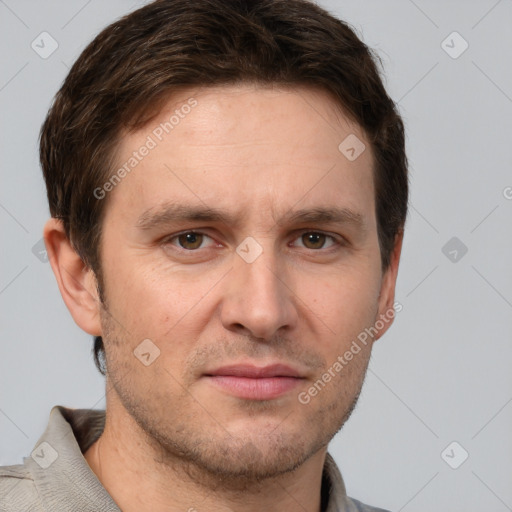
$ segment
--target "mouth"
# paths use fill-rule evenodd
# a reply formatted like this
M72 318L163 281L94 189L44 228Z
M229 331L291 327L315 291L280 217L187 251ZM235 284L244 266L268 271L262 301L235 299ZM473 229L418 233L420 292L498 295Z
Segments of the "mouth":
M207 372L203 376L210 384L227 393L238 398L252 400L269 400L277 398L284 395L292 390L302 382L305 377L297 370L289 366L282 364L274 364L262 367L251 365L234 365L226 366Z

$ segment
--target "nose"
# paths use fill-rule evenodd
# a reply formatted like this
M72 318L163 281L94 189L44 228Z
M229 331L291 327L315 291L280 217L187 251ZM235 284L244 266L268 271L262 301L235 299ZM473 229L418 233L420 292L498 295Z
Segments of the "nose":
M224 292L221 309L221 320L225 328L240 334L249 335L265 341L270 341L279 330L285 332L293 329L297 323L298 315L296 308L296 298L287 280L286 274L282 268L278 268L275 256L269 250L262 253L255 261L248 263L236 254L234 266L229 275L229 280Z

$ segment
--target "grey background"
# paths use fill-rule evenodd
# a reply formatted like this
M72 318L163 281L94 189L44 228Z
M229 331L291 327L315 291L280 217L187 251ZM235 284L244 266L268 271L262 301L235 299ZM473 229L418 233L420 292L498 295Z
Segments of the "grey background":
M512 1L334 0L320 2L353 25L366 43L377 50L383 60L388 91L399 105L407 126L412 189L411 206L396 296L403 306L391 330L376 344L368 375L356 412L329 448L342 470L350 496L395 511L512 511L512 344L512 199L512 139ZM30 453L46 425L51 406L58 404L80 408L104 408L103 378L97 373L90 356L91 338L76 327L61 298L50 266L31 251L41 238L48 211L37 151L38 131L52 99L73 61L101 28L141 4L124 1L48 1L0 0L0 53L1 171L0 206L1 245L0 288L1 335L0 354L0 464L18 463ZM455 30L469 43L469 48L454 60L440 44ZM58 49L44 60L30 46L44 30L58 42ZM460 51L463 43L454 35L446 41L452 53ZM457 470L449 467L460 462L464 449L470 456ZM459 444L447 450L444 461L440 453L454 440ZM458 239L443 250L452 236Z

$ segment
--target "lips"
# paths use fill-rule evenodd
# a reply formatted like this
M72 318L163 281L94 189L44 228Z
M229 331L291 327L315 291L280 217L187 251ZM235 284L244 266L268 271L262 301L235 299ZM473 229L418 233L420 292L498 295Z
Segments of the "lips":
M299 371L283 364L273 364L263 367L259 367L251 365L232 365L219 368L207 373L207 375L216 376L228 376L252 378L255 379L260 378L283 377L292 377L301 378Z
M231 365L215 369L204 374L204 378L211 384L222 391L231 395L242 399L257 400L269 400L277 398L285 394L295 388L304 378L299 371L285 364L274 364L262 367L241 364L243 365Z

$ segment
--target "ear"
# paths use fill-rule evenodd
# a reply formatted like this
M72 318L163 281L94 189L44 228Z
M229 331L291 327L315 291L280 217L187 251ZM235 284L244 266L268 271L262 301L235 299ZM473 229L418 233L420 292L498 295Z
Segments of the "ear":
M395 290L399 264L401 253L403 238L403 229L395 237L395 241L393 250L391 254L390 263L383 275L379 299L378 315L375 321L375 327L378 331L374 339L375 342L378 339L386 332L393 322L395 315ZM398 312L401 308L396 310Z
M94 336L101 336L100 309L101 305L97 290L97 283L95 274L82 260L75 250L66 235L62 221L52 218L46 222L43 233L47 252L50 263L56 278L61 295L75 322L84 331Z

